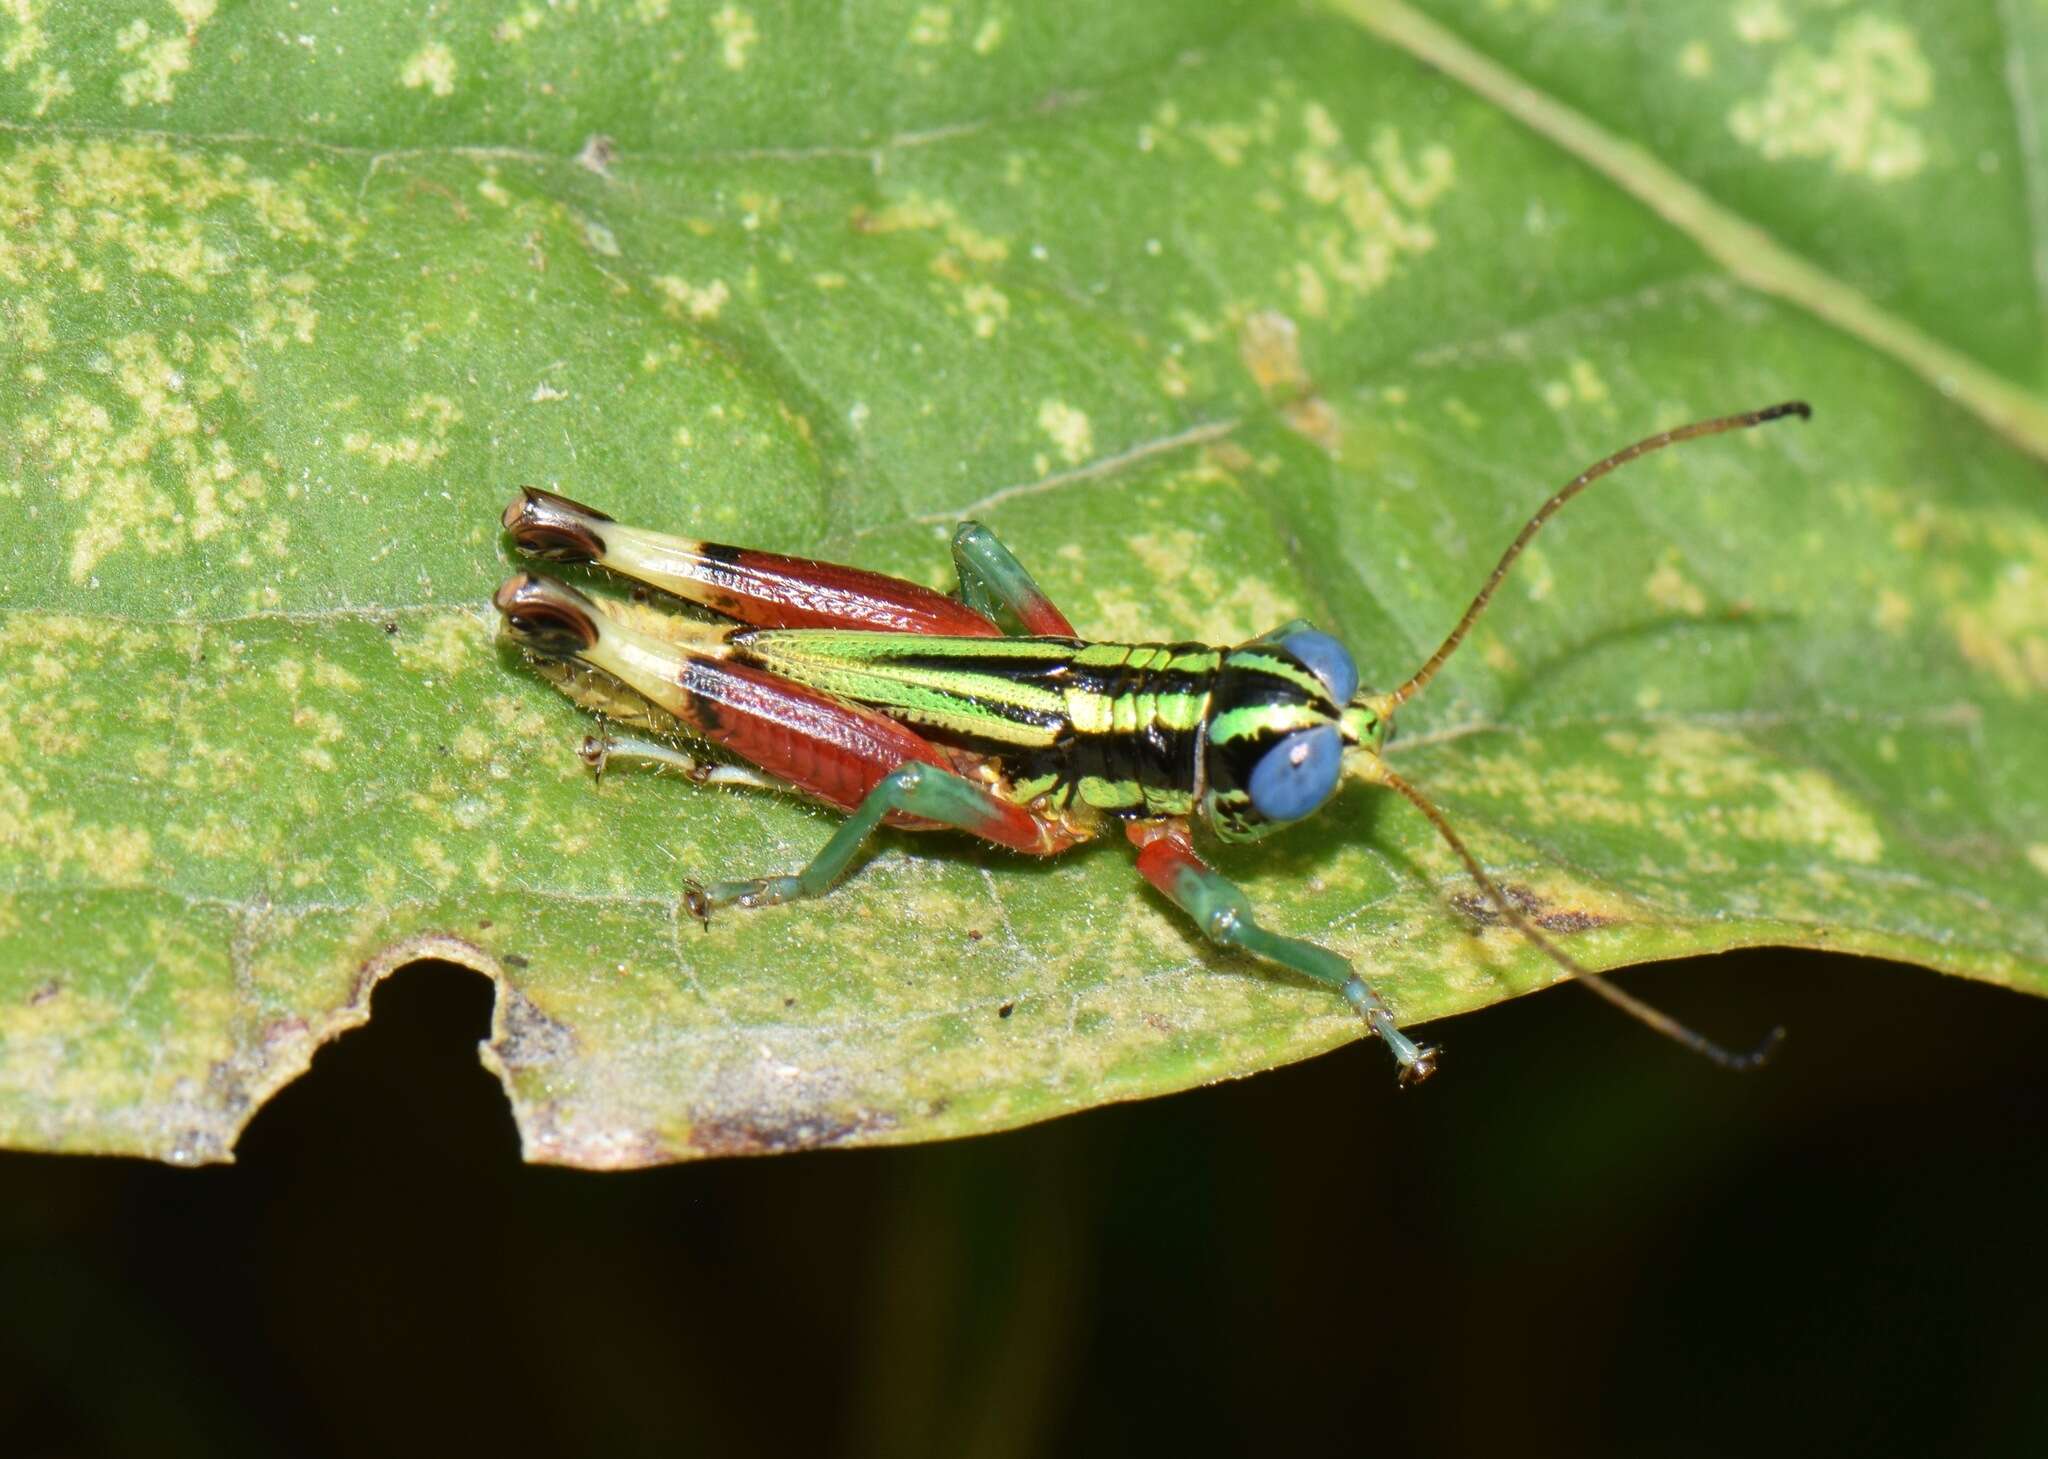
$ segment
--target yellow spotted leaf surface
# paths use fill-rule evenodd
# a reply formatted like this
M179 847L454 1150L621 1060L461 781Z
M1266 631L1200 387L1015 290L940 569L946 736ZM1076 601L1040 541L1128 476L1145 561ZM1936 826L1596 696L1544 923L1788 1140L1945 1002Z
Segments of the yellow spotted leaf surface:
M1661 425L1802 396L1817 418L1665 454L1598 488L1544 537L1467 649L1403 718L1394 758L1577 956L1601 968L1761 941L1857 949L2048 992L2048 208L2048 10L2028 2L1632 4L961 0L837 7L689 0L243 6L208 0L0 0L0 964L0 1143L210 1162L405 961L453 959L497 982L488 1064L504 1078L531 1158L587 1166L967 1134L1262 1069L1361 1037L1331 995L1212 949L1133 875L1120 843L1034 864L951 837L891 834L829 900L692 923L679 904L684 879L794 869L830 834L831 816L797 800L618 770L596 785L574 753L591 720L497 640L489 593L514 565L496 522L515 484L547 485L643 524L947 582L946 538L963 515L989 522L1090 636L1231 641L1305 614L1350 643L1370 683L1397 683L1434 647L1529 509L1578 466ZM1360 787L1284 837L1215 854L1271 924L1352 956L1408 1022L1473 1008L1555 981L1406 806Z

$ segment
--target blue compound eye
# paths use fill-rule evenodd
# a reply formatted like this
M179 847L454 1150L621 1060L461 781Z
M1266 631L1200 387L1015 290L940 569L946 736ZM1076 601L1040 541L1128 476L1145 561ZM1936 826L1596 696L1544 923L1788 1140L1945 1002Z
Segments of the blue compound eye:
M1329 724L1291 733L1271 748L1254 767L1246 787L1255 812L1271 821L1291 821L1305 816L1317 809L1334 791L1342 769L1342 743L1338 730Z
M1330 635L1316 630L1303 630L1289 635L1280 642L1280 647L1295 657L1321 680L1336 703L1345 705L1357 690L1359 675L1351 656L1343 644Z

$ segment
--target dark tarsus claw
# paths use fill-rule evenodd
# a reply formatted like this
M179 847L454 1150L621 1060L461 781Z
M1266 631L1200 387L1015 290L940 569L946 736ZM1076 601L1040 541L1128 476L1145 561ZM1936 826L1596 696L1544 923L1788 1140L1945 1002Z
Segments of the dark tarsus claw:
M1414 1087L1434 1076L1437 1071L1440 1051L1436 1046L1420 1046L1414 1062L1401 1068L1397 1077L1399 1086L1404 1089Z

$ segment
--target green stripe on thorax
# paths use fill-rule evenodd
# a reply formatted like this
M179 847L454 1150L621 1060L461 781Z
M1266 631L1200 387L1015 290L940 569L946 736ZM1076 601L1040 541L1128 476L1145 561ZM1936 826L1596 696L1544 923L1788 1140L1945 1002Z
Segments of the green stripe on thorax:
M1207 714L1211 681L1226 651L1193 644L1084 643L1062 638L958 638L842 630L747 630L732 635L732 648L743 660L813 688L877 708L906 721L965 738L1031 750L1047 750L1071 733L1087 737L1145 734L1156 729L1192 733ZM1106 801L1123 793L1107 784L1096 790Z
M1252 644L1226 651L1222 656L1225 667L1256 672L1286 681L1311 698L1327 698L1328 691L1317 678L1292 659L1264 645Z

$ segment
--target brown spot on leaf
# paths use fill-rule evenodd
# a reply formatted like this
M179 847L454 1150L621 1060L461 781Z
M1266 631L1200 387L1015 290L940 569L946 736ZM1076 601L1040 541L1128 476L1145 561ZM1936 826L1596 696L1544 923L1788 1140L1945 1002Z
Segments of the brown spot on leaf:
M575 1037L567 1027L547 1015L523 992L508 984L500 984L497 1030L490 1047L502 1067L508 1071L559 1062L570 1057L575 1052Z
M1502 893L1513 907L1542 930L1559 934L1570 934L1612 925L1614 919L1583 910L1549 907L1529 888L1515 884L1503 884ZM1491 899L1476 891L1455 894L1449 899L1458 910L1482 927L1506 926L1506 919Z
M609 136L599 133L592 133L585 141L576 158L577 164L587 170L600 176L608 176L610 167L618 155L617 143Z
M772 1154L826 1148L855 1141L859 1137L887 1127L895 1121L879 1113L827 1114L822 1112L790 1118L764 1113L737 1112L692 1125L688 1142L695 1152L708 1156Z
M309 1032L310 1026L305 1018L294 1016L274 1019L266 1023L262 1031L262 1041L266 1047L273 1047L281 1043L302 1038Z
M1563 910L1544 914L1537 919L1538 925L1547 931L1562 933L1572 933L1590 930L1610 925L1613 919L1580 910Z

